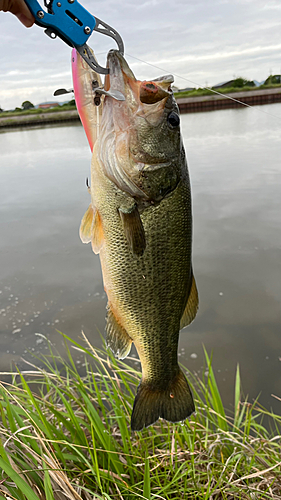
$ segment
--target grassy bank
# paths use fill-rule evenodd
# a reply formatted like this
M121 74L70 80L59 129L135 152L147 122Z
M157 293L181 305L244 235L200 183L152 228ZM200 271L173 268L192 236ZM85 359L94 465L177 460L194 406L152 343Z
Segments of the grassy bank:
M67 104L63 104L65 105L53 107L48 109L45 109L33 108L25 110L19 110L21 109L10 111L4 111L0 113L0 118L11 117L20 116L37 115L49 113L59 112L70 111L76 109L76 106L72 104L73 105Z
M257 405L242 401L239 370L236 375L234 413L232 417L226 415L207 353L205 380L189 374L198 412L183 424L170 424L162 421L141 432L131 433L129 426L131 410L135 392L140 378L140 373L126 364L115 360L109 353L95 350L85 341L84 348L69 339L66 345L68 356L67 362L56 356L50 346L50 355L45 359L43 369L32 365L29 372L24 374L15 371L12 382L0 385L1 440L0 451L0 466L3 471L0 480L0 499L37 500L144 499L200 499L204 500L239 499L281 499L281 470L280 431L281 417L269 413ZM85 352L85 376L79 375L71 355L72 348ZM262 419L269 419L271 431L266 430Z
M46 124L51 124L70 121L74 121L79 119L79 116L75 106L67 107L62 109L58 108L53 108L50 110L36 110L36 112L33 110L29 110L29 112L9 113L0 113L0 130L4 130L7 128L14 127L12 128L25 127L40 126Z
M214 90L206 88L200 88L189 91L181 92L175 92L174 94L176 98L191 97L197 97L211 95L216 95L220 93L224 95L230 93L245 92L259 90L281 89L281 84L276 84L274 85L262 85L258 87L247 86L241 87L234 87L218 88Z
M268 85L257 87L236 87L217 89L215 92L210 89L196 89L191 91L176 93L175 94L179 107L181 113L190 112L196 112L204 110L224 109L229 107L233 107L233 96L228 102L222 102L228 100L223 97L227 94L231 94L239 92L239 99L251 106L258 104L266 104L280 102L281 90L281 85ZM57 124L65 122L79 121L79 116L75 105L65 104L64 105L45 110L40 109L18 110L0 113L0 132L4 131L11 128L19 128L39 126ZM264 92L251 92L253 91L264 90ZM195 103L193 97L197 98ZM185 98L192 98L189 100Z

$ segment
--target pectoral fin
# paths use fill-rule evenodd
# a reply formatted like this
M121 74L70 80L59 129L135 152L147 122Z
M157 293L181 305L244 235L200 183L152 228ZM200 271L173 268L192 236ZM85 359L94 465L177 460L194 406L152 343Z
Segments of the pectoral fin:
M92 230L94 214L94 210L92 206L92 204L90 204L82 219L80 226L79 232L80 238L83 243L89 243L91 240L92 234Z
M113 352L115 356L119 359L124 359L129 353L131 348L132 340L129 336L127 332L118 322L110 306L108 306L107 320L106 327L106 344Z
M119 210L120 215L124 230L125 235L129 245L133 253L138 256L141 256L144 252L146 245L145 234L143 226L138 209L137 205L135 203L132 207L128 208L124 208L120 207Z
M104 241L104 236L101 218L99 213L97 209L95 212L93 225L92 230L92 235L91 242L92 248L95 254L99 253L103 245Z
M91 203L83 217L80 226L79 234L82 242L87 243L91 242L94 253L98 254L103 244L104 240L103 230L100 216L98 210L93 208Z
M190 324L194 319L197 313L199 300L198 297L198 293L195 280L193 274L192 275L192 282L190 291L186 306L180 322L180 329L181 329Z

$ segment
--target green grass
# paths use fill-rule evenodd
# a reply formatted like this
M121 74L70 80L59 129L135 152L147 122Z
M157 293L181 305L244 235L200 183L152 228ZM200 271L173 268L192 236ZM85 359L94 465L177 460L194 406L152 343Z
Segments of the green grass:
M219 88L214 90L206 88L201 88L195 89L191 91L181 92L175 92L174 94L176 98L189 97L197 97L211 95L218 95L219 92L224 95L226 94L240 92L245 92L259 90L271 89L280 88L281 86L280 84L274 84L270 85L262 85L259 87L246 86L242 87L235 87Z
M71 105L65 104L62 106L58 106L47 109L32 108L27 110L4 111L0 113L0 118L27 115L36 115L44 113L62 112L74 110L76 109L76 105Z
M172 424L162 421L141 432L131 433L129 425L133 400L140 377L139 371L114 358L109 352L96 350L85 340L82 346L65 336L68 360L64 361L54 353L50 344L50 354L40 362L41 368L32 365L27 373L14 372L10 383L0 383L0 465L2 472L0 479L0 499L34 500L147 499L193 499L216 500L281 498L281 471L280 430L281 418L254 404L242 400L239 369L237 369L235 388L234 413L231 417L224 409L211 365L211 361L206 351L206 371L203 379L189 375L198 412L182 424ZM85 354L84 375L78 373L71 354L73 348ZM269 419L272 431L268 431L263 424L263 419Z

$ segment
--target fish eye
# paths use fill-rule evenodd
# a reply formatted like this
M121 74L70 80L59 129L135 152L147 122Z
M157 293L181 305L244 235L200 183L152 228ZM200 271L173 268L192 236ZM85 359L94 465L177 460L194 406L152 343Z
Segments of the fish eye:
M180 123L180 118L178 114L173 111L168 115L167 120L168 122L171 127L174 128L178 127Z

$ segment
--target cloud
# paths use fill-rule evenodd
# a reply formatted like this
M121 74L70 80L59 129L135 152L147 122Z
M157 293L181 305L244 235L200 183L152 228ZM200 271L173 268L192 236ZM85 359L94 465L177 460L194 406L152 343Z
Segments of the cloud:
M172 2L165 0L140 0L136 3L131 0L96 0L82 0L84 7L119 31L124 40L126 53L164 69L166 73L178 75L175 79L177 85L184 87L187 78L204 87L207 81L209 85L232 78L234 74L261 80L267 77L271 68L274 73L280 73L280 26L279 19L280 3L271 0L265 4L262 0L200 0L196 2L189 0L176 0ZM12 15L0 12L0 31L1 35L0 58L1 77L0 82L0 106L6 109L18 106L27 98L36 104L42 100L51 100L53 91L58 87L71 88L70 49L60 39L52 40L45 35L43 29L37 26L27 29ZM115 45L110 38L94 32L88 43L95 51L101 64L105 64L106 52ZM163 72L128 56L128 59L138 79L153 78Z

